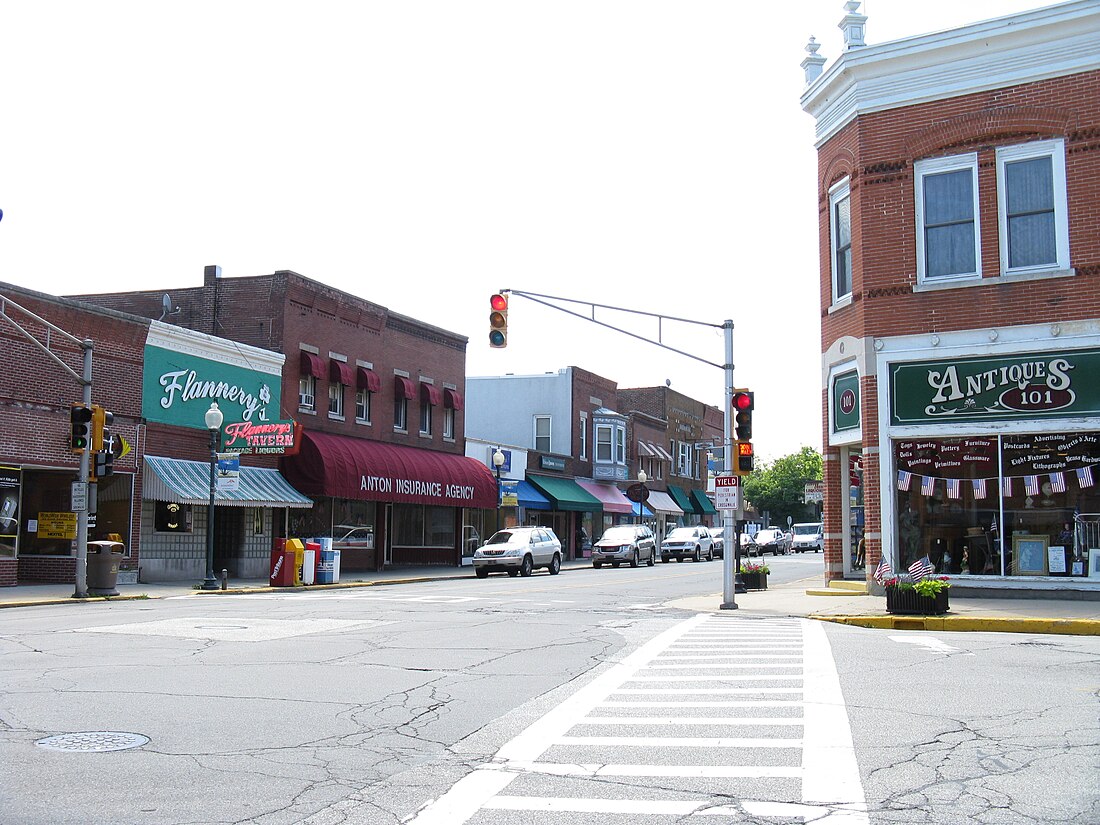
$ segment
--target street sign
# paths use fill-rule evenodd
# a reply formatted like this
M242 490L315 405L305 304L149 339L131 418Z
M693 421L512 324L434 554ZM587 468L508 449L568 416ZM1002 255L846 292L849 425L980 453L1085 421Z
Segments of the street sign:
M239 477L240 465L238 453L217 453L217 462L216 487L218 491L231 492L239 489Z
M88 510L88 486L87 482L75 481L71 483L71 505L73 513L83 512Z
M645 503L649 497L649 490L644 484L636 483L627 488L626 493L627 498L636 503Z
M740 478L736 476L723 476L715 476L715 487L716 507L721 510L737 510L741 507L740 484Z

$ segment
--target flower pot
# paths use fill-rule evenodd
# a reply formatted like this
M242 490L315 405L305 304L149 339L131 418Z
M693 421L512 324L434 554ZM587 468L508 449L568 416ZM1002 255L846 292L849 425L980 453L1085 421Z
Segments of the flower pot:
M762 572L740 573L741 579L747 590L767 590L767 574Z
M887 613L918 615L936 615L946 613L949 608L947 589L942 590L934 596L923 596L913 589L892 587L886 587Z

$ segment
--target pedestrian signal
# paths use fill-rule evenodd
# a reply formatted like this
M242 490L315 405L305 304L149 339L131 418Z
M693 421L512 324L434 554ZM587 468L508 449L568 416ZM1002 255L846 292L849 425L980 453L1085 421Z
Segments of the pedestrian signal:
M734 474L740 476L748 475L752 473L754 466L754 458L753 443L746 441L736 441L735 463L733 470Z
M508 324L508 297L502 293L496 293L491 296L490 301L491 312L489 318L490 327L489 340L491 348L503 348L507 346Z

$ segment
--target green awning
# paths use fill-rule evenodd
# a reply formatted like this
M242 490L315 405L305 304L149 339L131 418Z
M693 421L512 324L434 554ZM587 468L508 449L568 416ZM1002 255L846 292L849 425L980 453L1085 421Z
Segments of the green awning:
M530 475L526 478L533 486L547 497L557 511L592 512L602 512L603 506L599 500L583 489L572 479Z
M718 513L714 505L704 491L693 489L691 493L692 500L695 505L696 512L701 515L712 515Z
M688 495L684 490L677 486L669 485L666 491L685 514L692 514L696 513L696 508L692 503Z

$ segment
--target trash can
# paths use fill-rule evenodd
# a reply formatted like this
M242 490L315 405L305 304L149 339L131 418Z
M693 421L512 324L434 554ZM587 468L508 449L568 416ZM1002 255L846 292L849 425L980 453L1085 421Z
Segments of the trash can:
M305 545L301 575L302 583L308 585L314 584L316 580L316 576L317 564L319 559L321 546L318 542L312 541L307 541Z
M295 582L294 549L286 549L287 539L278 538L274 540L274 546L271 553L270 580L270 585L274 587L293 586Z
M320 560L317 570L317 583L334 584L339 582L340 570L340 549L333 549L331 538L321 538L320 543Z
M109 541L92 541L87 543L87 587L89 595L106 596L120 595L117 589L117 578L124 547L123 542Z

